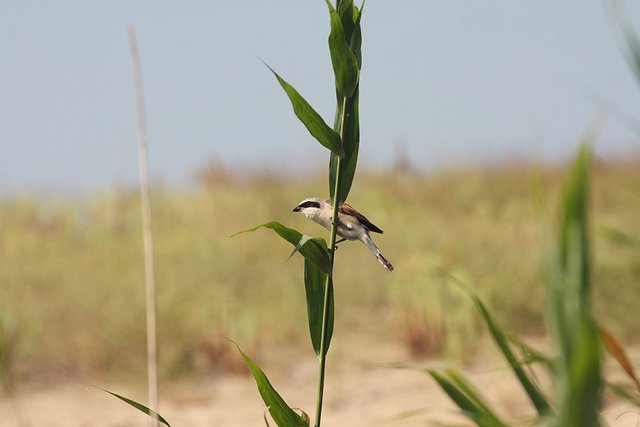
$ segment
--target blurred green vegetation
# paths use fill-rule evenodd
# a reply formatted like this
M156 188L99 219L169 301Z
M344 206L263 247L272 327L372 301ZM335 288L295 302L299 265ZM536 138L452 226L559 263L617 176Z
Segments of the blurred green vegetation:
M442 354L468 357L479 346L483 329L469 299L445 283L440 267L471 283L499 321L520 335L543 335L544 288L541 256L546 227L554 216L565 168L541 169L523 165L511 165L476 170L452 170L426 176L405 171L361 172L356 178L349 202L386 232L375 241L397 269L387 274L361 243L341 244L336 265L336 329L341 340L401 342L415 356ZM226 337L242 343L244 349L258 356L261 348L301 348L313 354L307 338L306 307L300 255L287 260L292 248L266 231L229 238L230 234L273 219L311 235L327 236L325 230L289 211L301 200L312 195L325 196L326 182L323 178L287 179L265 173L244 177L216 164L199 174L200 188L189 192L156 187L152 199L157 272L160 358L162 376L169 377L220 370L247 370ZM0 201L0 316L4 325L10 325L11 339L0 343L4 354L10 354L11 372L20 379L97 372L144 372L145 322L141 221L138 193L116 190L77 199L43 200L16 197ZM633 243L640 234L640 160L612 164L596 162L593 172L594 236L594 307L599 323L627 343L640 337L634 316L640 303L640 248Z

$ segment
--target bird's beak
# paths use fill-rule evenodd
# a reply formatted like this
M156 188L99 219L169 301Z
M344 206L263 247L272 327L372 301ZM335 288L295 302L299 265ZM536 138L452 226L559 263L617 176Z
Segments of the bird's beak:
M300 206L296 206L292 211L293 212L297 212L301 211L301 207Z

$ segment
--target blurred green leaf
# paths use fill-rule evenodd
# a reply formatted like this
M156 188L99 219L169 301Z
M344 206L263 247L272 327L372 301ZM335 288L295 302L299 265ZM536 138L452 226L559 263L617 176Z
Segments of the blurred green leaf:
M426 369L427 373L436 381L445 392L464 413L469 415L471 418L480 412L474 402L470 399L444 375L434 369Z
M265 65L275 76L290 100L295 114L305 126L311 135L322 145L330 150L331 152L340 157L344 157L344 152L341 140L340 135L330 127L326 123L322 118L300 94L288 83L277 74L270 66L265 63Z
M277 425L281 427L308 427L309 423L292 409L275 390L262 370L242 351L238 345L234 343L250 370L257 384L259 392L266 406Z
M329 0L325 0L328 6L330 11L331 31L329 37L329 45L333 69L334 71L336 88L341 95L348 98L352 97L358 85L359 73L358 61L350 48L350 42L347 40L341 19L337 12ZM351 4L351 10L353 10L353 2L346 2ZM352 21L351 26L354 26Z
M455 371L451 369L446 370L444 374L432 369L427 369L427 373L433 378L461 410L463 414L469 418L481 427L505 427L508 425L500 419L481 396L464 378Z
M527 374L513 352L507 338L508 334L498 323L478 296L472 293L471 295L487 326L496 344L500 349L503 355L508 362L527 394L530 400L540 415L544 415L550 412L551 408L547 400L535 383Z
M549 372L553 372L553 359L549 356L535 349L523 341L516 335L512 333L508 333L507 337L510 342L519 349L523 356L520 362L522 366L537 363L542 365Z
M511 367L535 408L540 415L543 415L551 412L551 408L546 398L532 379L523 368L522 362L518 360L511 347L510 340L510 335L496 320L484 303L474 291L463 282L444 270L441 270L447 277L471 298L482 316L489 330L494 341ZM528 348L530 354L534 354L540 357L539 353L535 352L519 340L518 346L522 348Z
M636 389L628 386L629 385L607 382L605 382L605 386L618 396L622 398L635 406L640 407L640 395Z
M636 247L640 247L640 238L615 228L611 227L602 227L600 230L603 235L612 242L619 245L623 246Z
M294 252L297 250L304 258L309 260L316 264L321 270L327 274L331 274L331 269L326 242L321 238L310 238L306 236L294 229L287 227L276 221L265 223L252 228L235 233L231 237L248 232L253 232L261 228L268 228L274 230L277 234L290 243L295 246Z
M327 274L322 271L318 266L309 260L305 260L304 269L304 278L306 294L308 317L309 327L312 344L316 354L319 355L322 336L322 322L325 286L327 285ZM329 283L330 288L329 303L329 318L327 326L328 329L325 344L325 353L328 351L333 331L334 323L334 305L333 284Z
M602 384L601 365L601 344L596 326L591 314L590 299L590 266L588 206L589 186L589 173L591 154L590 145L585 143L578 154L572 168L571 174L565 186L561 206L558 245L552 250L549 265L549 295L552 312L552 323L559 354L555 367L557 410L556 416L551 419L551 425L562 427L593 427L601 425L599 417Z
M137 402L120 395L99 387L95 387L105 392L110 394L142 412L148 415L152 418L156 419L163 423L169 427L170 425L164 418L154 411L143 405Z
M623 47L625 50L624 54L629 65L636 78L636 82L640 85L640 39L629 20L622 1L613 1L616 23L618 25L624 45Z
M506 425L495 413L490 406L475 388L461 375L456 371L452 369L446 369L445 371L452 383L470 399L483 414L482 418L487 422L487 425L496 426L501 426Z
M588 203L589 191L588 172L591 156L591 152L587 145L583 145L573 165L569 179L564 189L560 218L559 258L560 266L567 275L576 274L577 290L581 298L588 298L590 289L590 273L589 244Z

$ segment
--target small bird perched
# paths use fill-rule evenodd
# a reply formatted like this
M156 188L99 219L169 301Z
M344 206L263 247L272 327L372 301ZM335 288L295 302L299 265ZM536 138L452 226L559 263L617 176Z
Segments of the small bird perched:
M358 240L364 243L376 257L389 273L395 268L383 255L370 237L370 232L383 234L382 230L372 223L363 215L346 203L339 208L338 215L337 233L342 239L335 243L337 244L345 240ZM305 199L294 208L292 212L301 212L308 218L330 230L331 229L333 214L333 207L330 200L323 200L315 197Z

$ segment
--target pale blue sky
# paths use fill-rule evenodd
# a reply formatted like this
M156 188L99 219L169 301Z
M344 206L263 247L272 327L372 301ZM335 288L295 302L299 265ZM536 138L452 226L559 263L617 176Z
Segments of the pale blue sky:
M125 26L134 24L140 48L147 105L151 170L155 180L174 185L189 184L193 171L212 158L243 169L251 167L279 170L321 170L328 155L294 118L287 98L258 58L270 64L305 96L330 123L334 112L333 83L326 41L329 23L323 0L236 1L101 1L89 0L46 2L3 0L0 22L0 193L33 192L73 193L137 183L135 105ZM640 93L618 47L616 35L603 0L527 1L500 0L368 1L363 18L363 68L361 80L361 167L384 167L393 163L395 147L403 143L414 165L426 171L458 164L528 157L552 160L567 158L598 108L589 94L597 91L621 108L640 116ZM596 147L600 153L610 155L640 149L640 141L619 120L610 119ZM627 1L629 16L640 19L640 1Z

